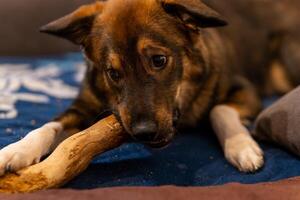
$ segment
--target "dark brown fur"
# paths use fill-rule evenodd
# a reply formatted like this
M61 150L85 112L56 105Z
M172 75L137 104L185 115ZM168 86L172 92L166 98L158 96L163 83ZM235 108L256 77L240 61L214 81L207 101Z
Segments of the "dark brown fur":
M160 146L168 143L174 134L174 126L180 111L181 115L178 123L182 126L195 126L216 104L226 104L238 109L242 120L253 119L260 110L261 96L276 92L286 92L300 83L300 44L297 36L299 23L294 20L295 16L300 17L295 10L300 7L296 1L288 0L279 1L267 0L263 3L259 0L232 0L228 1L208 0L202 1L223 15L230 24L226 27L217 27L225 25L223 17L208 7L199 0L110 0L83 7L71 14L42 28L42 31L64 37L84 47L85 54L87 58L88 70L79 96L68 110L58 118L72 133L91 125L106 111L111 111L117 115L128 133L136 138L133 128L141 120L151 121L155 123L157 135L149 144L155 146ZM153 69L149 63L149 56L162 54L168 56L168 64L163 70L157 71ZM118 82L112 81L107 74L112 69L118 71L120 78ZM274 62L281 63L274 69ZM281 80L274 80L278 75Z

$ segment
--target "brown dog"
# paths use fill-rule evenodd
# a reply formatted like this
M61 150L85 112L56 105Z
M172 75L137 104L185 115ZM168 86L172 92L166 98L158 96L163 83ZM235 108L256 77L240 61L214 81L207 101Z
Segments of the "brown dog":
M287 92L299 83L300 45L297 35L299 24L297 20L299 3L292 0L272 1L274 0L231 0L223 1L211 0L204 3L199 0L109 0L104 2L100 1L93 4L84 6L72 13L43 27L41 31L65 38L83 47L88 66L88 70L80 94L69 109L55 120L32 132L22 140L3 149L0 153L0 175L9 170L14 171L39 161L42 156L50 152L63 139L93 124L98 116L106 111L111 111L119 118L127 132L138 141L157 147L165 146L174 137L176 123L183 127L196 125L203 117L210 116L211 123L220 141L228 161L244 172L255 171L263 165L263 153L242 123L254 118L261 109L261 95Z

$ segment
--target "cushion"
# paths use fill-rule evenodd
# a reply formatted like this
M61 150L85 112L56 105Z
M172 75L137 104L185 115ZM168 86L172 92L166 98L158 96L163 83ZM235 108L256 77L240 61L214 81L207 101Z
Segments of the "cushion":
M255 127L255 135L256 137L267 141L271 141L287 148L292 152L300 156L300 86L283 97L261 113L257 119Z

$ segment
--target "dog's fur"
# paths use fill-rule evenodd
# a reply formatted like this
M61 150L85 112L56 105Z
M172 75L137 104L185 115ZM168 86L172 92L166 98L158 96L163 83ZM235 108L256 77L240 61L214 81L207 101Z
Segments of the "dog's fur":
M274 1L270 0L229 0L225 1L211 0L202 1L198 0L107 0L84 6L72 13L43 27L41 31L65 38L83 47L87 62L88 68L80 94L71 107L63 114L52 122L32 132L22 140L3 149L0 153L0 174L10 171L14 171L39 161L42 156L50 152L62 139L91 125L106 111L112 112L117 116L127 132L134 138L151 146L159 147L169 143L175 132L175 123L182 127L197 125L204 117L209 117L222 146L227 160L242 171L248 172L258 170L263 164L263 153L244 126L248 122L254 119L260 110L262 96L277 93L282 94L288 92L300 82L300 44L297 36L299 2L291 0ZM155 55L161 55L159 61L167 61L157 68L153 60Z

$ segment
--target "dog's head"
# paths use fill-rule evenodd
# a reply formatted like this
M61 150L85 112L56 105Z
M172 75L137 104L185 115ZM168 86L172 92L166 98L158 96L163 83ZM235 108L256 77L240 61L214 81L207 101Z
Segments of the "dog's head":
M107 1L99 1L93 4L84 6L72 13L43 27L41 31L63 37L83 46L87 56L102 73L97 75L103 77L111 108L119 115L125 129L135 138L152 146L162 146L170 141L174 134L174 125L179 118L180 104L180 87L186 77L185 66L191 55L192 41L191 34L197 34L200 28L222 26L226 24L219 14L198 0L109 0ZM202 69L195 69L198 74L202 74Z

